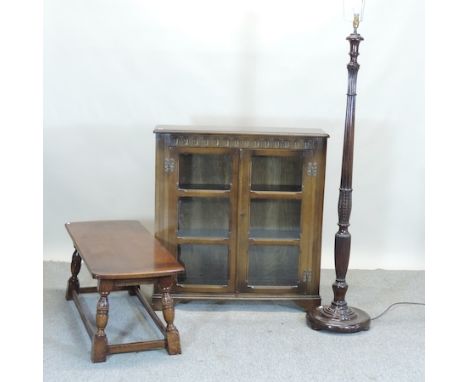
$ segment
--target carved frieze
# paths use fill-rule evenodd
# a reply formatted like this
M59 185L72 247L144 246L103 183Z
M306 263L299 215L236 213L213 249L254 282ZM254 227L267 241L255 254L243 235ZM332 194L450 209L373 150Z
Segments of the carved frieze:
M169 146L182 147L233 148L258 149L285 149L308 150L317 150L322 148L323 143L326 138L320 137L290 137L246 136L194 134L168 134L167 138Z

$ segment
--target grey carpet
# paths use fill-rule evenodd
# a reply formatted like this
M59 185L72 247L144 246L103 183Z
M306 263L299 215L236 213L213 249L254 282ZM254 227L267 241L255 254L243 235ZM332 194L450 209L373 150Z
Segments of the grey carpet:
M64 301L65 284L69 276L69 264L62 262L44 262L44 351L43 355L44 381L197 381L355 381L424 381L424 306L396 306L381 318L372 322L370 331L347 335L341 335L314 331L307 327L304 313L291 303L248 302L218 303L212 302L193 302L177 305L175 323L181 335L182 355L170 356L163 350L112 355L105 363L95 364L90 363L90 341L73 302ZM424 301L424 271L351 270L348 274L348 302L367 311L373 317L380 313L390 304L397 301ZM127 342L162 337L147 318L136 297L129 297L126 292L117 292L110 296L110 319L106 330L110 342ZM332 270L323 270L321 286L322 301L327 304L332 298L331 285L334 275ZM83 296L90 318L94 318L97 295L89 294ZM95 285L83 264L80 276L81 286ZM146 285L143 290L148 297L151 291Z

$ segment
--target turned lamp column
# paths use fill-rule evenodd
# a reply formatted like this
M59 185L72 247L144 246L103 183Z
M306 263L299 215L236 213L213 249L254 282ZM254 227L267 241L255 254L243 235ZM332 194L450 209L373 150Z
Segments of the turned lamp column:
M357 60L359 53L359 45L363 38L356 32L359 24L359 19L355 17L353 24L355 31L346 38L350 43L350 61L347 66L348 70L348 83L347 102L344 137L341 180L338 205L339 229L335 236L335 262L336 280L333 286L334 299L329 306L321 306L307 313L307 321L314 330L328 330L336 332L350 333L370 329L370 318L368 314L360 309L349 307L345 299L348 286L346 279L350 255L351 236L348 230L352 203L352 184L354 136L356 84L359 67Z

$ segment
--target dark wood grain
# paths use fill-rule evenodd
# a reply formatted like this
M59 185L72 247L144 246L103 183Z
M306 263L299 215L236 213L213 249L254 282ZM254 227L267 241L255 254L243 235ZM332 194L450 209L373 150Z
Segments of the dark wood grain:
M142 341L129 343L117 344L108 345L108 354L114 354L130 352L137 352L142 351L153 350L162 348L166 348L167 344L167 340L153 340L151 341Z
M74 291L78 291L80 290L80 286L78 277L79 271L80 273L82 259L77 250L75 248L75 250L72 256L71 269L72 276L69 278L68 283L66 294L66 300L71 300L72 298L72 292Z
M324 156L317 152L311 150L303 151L303 158L302 177L303 181L302 186L303 194L307 196L302 199L300 214L300 254L309 254L306 256L300 256L299 262L298 276L300 291L305 294L315 294L319 295L320 265L321 246L314 247L313 243L321 233L321 217L320 212L323 207L323 200L316 198L316 188L323 190L323 186L325 170L325 161ZM316 163L319 158L323 158L323 163L318 168L320 169L315 177L308 175L308 163Z
M274 127L258 127L260 126L250 127L246 126L241 128L230 126L221 126L181 125L158 125L154 130L155 133L176 133L197 134L201 134L205 133L210 134L219 134L241 136L250 136L255 135L259 136L263 135L268 136L292 136L319 137L328 138L329 135L321 129L308 128Z
M350 61L347 66L348 72L348 88L344 135L341 179L338 205L339 229L335 236L335 262L336 280L333 285L334 299L330 305L316 308L307 313L308 324L314 329L319 330L323 329L337 332L348 333L370 329L370 316L360 309L349 307L345 299L348 286L346 279L350 256L351 236L348 229L350 220L352 201L352 190L354 143L356 90L357 75L360 67L357 61L359 53L359 45L363 38L355 32L346 38L350 44Z
M173 300L170 292L173 285L174 278L171 276L167 277L163 277L158 279L158 284L162 294L161 300L163 316L167 324L166 329L167 349L168 353L172 355L181 353L181 348L180 344L179 333L177 329L173 324L175 313Z
M277 191L250 191L249 195L251 199L265 199L270 200L274 199L293 200L298 200L302 199L304 193L300 192Z
M179 188L177 191L177 196L180 197L193 197L216 198L229 198L231 194L231 191L227 190L219 190L205 189L207 190L199 189L189 189Z
M95 221L91 222L81 222L67 223L65 226L77 249L93 278L104 279L152 278L180 272L184 270L171 253L137 221Z
M168 250L136 221L101 221L93 222L66 223L66 227L76 249L72 257L70 278L67 285L66 300L73 300L92 342L91 362L104 362L110 354L166 348L170 355L181 353L179 335L174 323L174 310L170 293L176 273L185 271L183 267L171 254ZM138 298L156 325L165 336L165 340L145 341L122 344L108 344L106 329L110 316L109 295L112 291L128 290L129 294ZM158 284L162 285L161 303L164 308L164 317L167 323L166 328L140 292L140 284ZM96 308L95 329L85 314L79 298L80 293L95 293L100 295ZM80 287L78 275L82 258L93 277L98 279L97 287Z
M248 131L232 128L193 126L160 126L155 129L157 146L156 167L156 228L155 237L161 239L174 256L186 265L186 272L179 275L173 294L176 299L182 296L216 296L253 299L266 297L288 299L296 297L302 307L314 307L319 305L321 234L327 134L322 131L311 129L252 129ZM159 306L160 291L154 289L153 306ZM216 250L224 244L223 251Z

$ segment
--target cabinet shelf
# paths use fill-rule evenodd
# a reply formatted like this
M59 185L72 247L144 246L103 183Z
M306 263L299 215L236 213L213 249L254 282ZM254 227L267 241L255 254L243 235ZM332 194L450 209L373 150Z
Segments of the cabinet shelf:
M302 185L281 185L261 184L252 184L251 186L251 190L254 191L261 191L280 192L301 192L302 190Z
M250 245L286 245L299 246L300 244L300 239L298 238L261 238L250 237L248 241Z
M296 285L290 285L292 286L284 285L286 286L278 285L247 285L248 290L249 289L258 290L280 290L278 291L285 290L293 290L298 288L298 286Z
M269 239L282 240L286 239L295 240L300 240L300 229L285 230L265 229L256 228L256 229L251 228L249 234L249 239Z
M302 192L300 191L296 192L282 191L250 191L249 195L251 199L273 199L294 200L298 200L302 199Z
M227 230L200 229L199 229L188 229L184 230L179 230L177 233L177 237L182 239L186 238L213 239L215 238L223 240L228 240L229 236L229 231Z
M211 290L214 289L220 289L219 287L215 288L211 285L206 286L206 290L210 289L210 291L198 292L193 292L188 284L182 285L176 285L181 290L173 294L173 299L177 301L206 300L216 301L233 300L249 301L250 300L273 301L298 300L305 301L309 301L315 305L320 305L320 297L318 294L314 295L305 295L296 293L297 288L286 287L272 288L270 286L262 288L256 287L250 289L256 293L238 293L234 294L230 293L219 293L213 294ZM155 298L160 298L161 294L155 294ZM271 294L271 290L275 290L275 294ZM188 289L188 291L184 291L183 288Z
M212 236L214 237L200 236L177 236L177 244L228 244L229 242L229 238L225 237L218 237Z
M222 282L216 285L212 284L197 284L181 283L177 283L176 286L179 289L189 289L195 287L198 289L203 290L217 290L222 289L227 287L227 284L223 284Z
M210 184L202 183L198 184L188 183L179 183L179 188L181 189L192 190L223 191L230 190L231 186L230 184Z
M231 193L230 189L224 190L199 189L191 189L187 188L179 187L177 191L177 196L182 197L203 197L207 198L212 197L229 197Z

